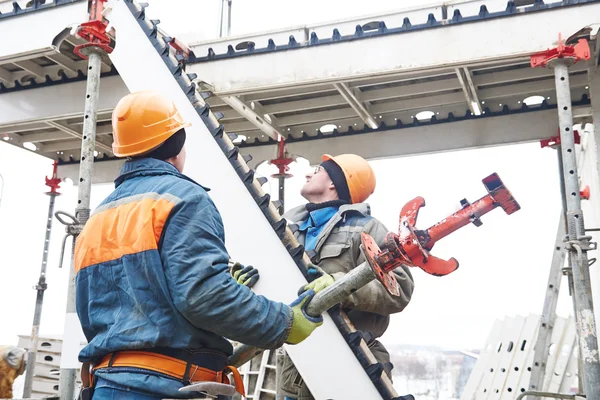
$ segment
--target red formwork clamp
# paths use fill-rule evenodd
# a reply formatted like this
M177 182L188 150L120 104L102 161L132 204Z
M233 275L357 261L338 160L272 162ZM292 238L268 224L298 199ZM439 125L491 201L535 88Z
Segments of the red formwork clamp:
M583 190L580 191L580 196L582 200L589 200L590 198L590 189L589 185L586 185Z
M295 158L289 157L285 149L285 141L283 137L279 137L278 147L277 158L270 160L269 163L276 166L278 169L278 173L271 176L274 178L289 178L293 176L289 172L289 165L293 162Z
M573 45L564 45L561 34L559 34L558 45L557 47L541 52L530 55L530 63L531 67L546 67L548 63L556 59L568 58L572 58L574 63L584 60L589 60L590 56L590 50L588 42L586 39L579 39L577 44Z
M61 195L58 191L59 188L60 190L60 184L62 180L58 177L57 172L57 168L58 162L56 159L53 164L53 171L52 176L51 178L45 177L45 185L49 187L50 191L45 194L52 195Z
M547 139L540 140L540 142L541 148L548 147L554 147L560 145L561 143L560 135L556 135L558 136L553 136ZM580 144L581 140L580 134L577 130L573 130L575 144Z
M175 49L175 53L176 57L180 62L185 63L189 59L191 51L189 47L185 44L176 38L174 37L168 40L169 45Z
M111 40L106 31L108 23L104 19L102 13L104 9L104 3L108 0L89 0L88 5L88 9L90 17L88 22L85 22L80 25L77 30L77 35L83 39L87 40L88 43L77 45L74 49L74 53L83 59L87 59L86 50L90 48L100 49L109 55L112 51Z

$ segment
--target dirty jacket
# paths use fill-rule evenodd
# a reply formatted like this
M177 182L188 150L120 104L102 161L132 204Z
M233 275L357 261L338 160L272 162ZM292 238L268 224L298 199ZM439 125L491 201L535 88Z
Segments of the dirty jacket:
M307 252L313 262L336 279L342 278L345 274L365 261L360 249L360 233L365 232L372 236L378 245L381 246L388 231L382 223L371 216L369 207L366 203L342 205L329 221L322 227L317 235L315 249ZM385 371L390 379L392 366L388 352L376 338L382 336L389 324L389 315L403 310L410 300L414 286L412 276L407 267L400 267L393 272L400 286L400 297L392 297L379 281L375 280L351 295L342 302L342 306L357 330L362 331L369 347L378 362L383 364ZM313 396L289 357L285 356L283 362L279 390L284 396L300 400L314 400ZM309 217L309 213L304 205L288 211L284 216L290 223L301 225ZM301 244L305 243L306 231L297 230L294 235Z
M92 214L76 242L75 257L77 313L88 342L79 355L79 361L96 361L104 355L118 350L147 349L158 347L177 349L206 349L226 355L232 354L232 346L226 338L264 348L278 348L287 338L294 317L290 307L254 294L247 286L237 284L228 272L228 254L225 248L224 228L219 212L203 187L181 173L171 164L155 159L148 158L125 162L115 183L115 189ZM116 382L132 386L131 376L123 382ZM142 379L145 389L152 385ZM178 395L168 390L165 395Z
M380 247L383 243L386 235L389 231L382 223L370 215L370 207L365 203L341 205L337 212L322 229L318 235L314 252L309 253L313 262L337 280L366 260L360 250L360 233L365 232L372 236ZM379 281L375 280L348 297L342 304L350 319L358 330L368 332L375 338L380 337L388 327L390 314L401 312L409 302L414 288L413 278L407 267L396 268L394 273L400 286L400 297L391 296ZM304 205L290 210L284 216L289 223L300 224L308 218L309 214ZM299 230L294 234L301 244L305 244L305 232Z

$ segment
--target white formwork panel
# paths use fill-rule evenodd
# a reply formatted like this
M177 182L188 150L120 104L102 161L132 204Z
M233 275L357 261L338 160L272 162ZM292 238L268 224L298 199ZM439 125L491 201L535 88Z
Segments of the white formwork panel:
M579 392L579 375L578 362L579 364L578 351L577 338L575 338L575 344L568 362L564 376L559 389L559 393L570 393L574 394Z
M502 321L496 320L494 323L485 345L481 352L477 361L470 375L470 377L461 396L461 400L470 400L475 399L475 395L480 382L484 374L484 369L492 353L492 347L496 344L501 332Z
M59 383L59 379L53 379L38 377L34 377L32 383L32 391L41 393L50 394L54 394L58 393Z
M572 319L559 318L553 330L550 344L545 376L543 389L548 391L552 380L552 376L561 369L560 364L561 355L563 344L570 339L568 339L567 334Z
M493 326L485 346L473 370L461 397L461 400L470 400L486 398L488 394L485 386L490 384L493 379L493 371L498 362L498 348L503 336L503 332L506 324L504 320L496 320Z
M149 39L123 0L108 0L105 16L116 31L116 46L110 57L129 90L134 91L151 89L160 91L173 100L185 120L189 121L192 126L188 128L186 173L195 180L211 188L210 195L222 215L226 233L228 249L232 257L261 268L261 281L254 287L257 293L288 304L296 298L297 288L306 282L294 261L213 137ZM381 396L330 317L325 313L323 325L298 346L286 346L286 350L316 398L321 399L379 399Z
M39 351L38 352L36 356L36 363L43 364L51 366L60 367L61 356L62 355L58 354Z
M518 316L515 319L514 329L511 330L509 335L505 336L506 340L503 340L499 353L500 357L499 362L496 368L494 379L490 389L488 389L488 399L492 400L501 399L503 393L507 378L511 368L518 344L527 321L526 317Z
M532 361L533 351L534 345L533 341L536 336L539 327L540 317L536 315L529 315L526 320L518 340L513 343L512 350L513 356L510 365L506 366L504 385L500 391L499 396L493 398L512 399L519 393L519 383L525 374L529 380L530 373L527 369Z
M566 325L562 339L559 346L554 349L555 362L552 369L547 369L545 379L544 389L550 392L559 392L566 373L569 362L572 357L573 351L576 345L576 333L575 324L573 318L570 318L566 321Z
M489 370L488 379L483 382L483 389L486 394L485 399L492 400L499 399L507 376L506 370L510 368L514 354L515 342L517 342L525 325L526 318L522 316L517 316L509 323L504 325L502 336L495 355L497 362L491 365Z
M508 318L496 321L485 346L478 360L462 395L460 400L479 400L514 399L527 390L529 385L534 354L535 345L534 341L539 328L540 316L536 315L530 315L526 317ZM575 340L575 329L572 319L556 318L550 343L551 349L547 362L546 375L546 383L541 390L565 393L574 393L573 388L577 388L577 364Z
M62 350L62 339L57 338L53 338L39 337L38 342L37 350L42 351L48 353L60 354ZM29 336L23 335L19 335L18 347L29 349L31 345L31 341Z
M44 364L40 364L36 362L34 369L34 376L58 380L60 371L60 366L52 366Z

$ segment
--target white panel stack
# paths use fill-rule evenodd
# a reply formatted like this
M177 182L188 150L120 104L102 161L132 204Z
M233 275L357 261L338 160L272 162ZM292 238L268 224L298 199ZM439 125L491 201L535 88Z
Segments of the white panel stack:
M36 363L34 369L31 398L40 398L52 395L57 395L58 391L62 344L62 338L59 336L45 336L39 338L37 349ZM18 347L29 349L30 343L30 335L19 335ZM77 375L77 384L80 385L80 374L78 370Z
M485 346L473 370L460 400L501 399L516 399L518 395L527 390L531 373L531 366L534 354L534 343L539 325L540 317L536 315L530 315L526 317L519 316L496 321ZM573 318L557 318L553 330L547 363L543 391L575 394L578 387L576 334Z

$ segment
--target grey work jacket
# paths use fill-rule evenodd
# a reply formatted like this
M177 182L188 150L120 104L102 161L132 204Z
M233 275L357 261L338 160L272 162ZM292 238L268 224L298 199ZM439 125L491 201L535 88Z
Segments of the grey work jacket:
M372 236L380 247L383 243L386 235L389 231L382 223L370 215L370 207L365 203L342 205L336 214L332 217L319 234L312 258L313 262L336 279L339 279L366 260L360 250L360 233L364 232ZM389 314L401 312L409 302L414 288L413 278L407 266L395 269L394 274L400 286L400 296L396 297L389 294L381 283L377 280L373 281L348 297L342 305L357 330L369 332L376 338L382 336L389 324ZM283 217L290 223L299 225L308 218L309 214L304 205L290 210ZM305 244L305 232L297 230L295 235L300 244Z

